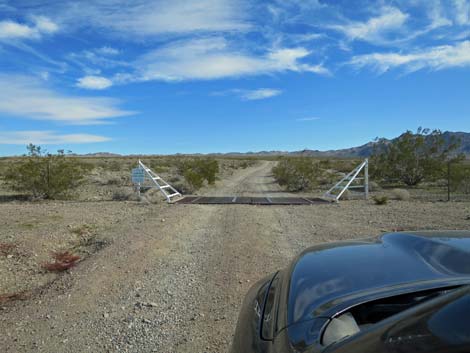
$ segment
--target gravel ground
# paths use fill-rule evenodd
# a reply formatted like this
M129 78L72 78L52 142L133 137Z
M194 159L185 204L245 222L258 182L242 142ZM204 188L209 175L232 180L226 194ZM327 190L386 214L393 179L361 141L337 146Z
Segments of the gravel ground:
M293 256L308 246L319 243L367 236L395 230L438 229L470 229L470 203L439 203L404 201L392 201L386 206L377 206L367 201L346 201L339 204L300 206L199 205L147 205L131 202L0 203L0 242L15 241L26 256L0 257L0 294L22 289L36 289L28 300L4 303L0 311L0 348L4 352L226 352L230 344L241 302L250 285L262 277L286 265ZM62 275L44 274L38 265L48 252L42 249L48 241L57 242L61 248L74 244L76 235L70 229L84 224L91 225L96 238L108 245L98 252L91 251L77 267ZM220 195L286 196L270 176L271 162L264 162L256 166L237 171L230 177L217 183L216 188L206 190L207 194ZM27 219L38 219L34 226L23 226Z

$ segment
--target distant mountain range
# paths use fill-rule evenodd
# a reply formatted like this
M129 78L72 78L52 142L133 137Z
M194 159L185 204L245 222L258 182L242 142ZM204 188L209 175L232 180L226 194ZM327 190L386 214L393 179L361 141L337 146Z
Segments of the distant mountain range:
M280 155L299 156L326 157L335 157L346 158L348 157L363 158L369 157L373 152L373 148L376 142L369 142L361 146L343 149L322 151L306 149L305 150L289 152L287 151L264 151L241 153L242 152L219 153L213 153L208 155L217 156L276 156ZM470 133L462 132L451 132L447 131L443 133L444 138L448 141L453 137L457 138L461 140L461 145L457 152L470 156ZM112 153L102 152L83 155L89 157L117 157L122 155ZM389 140L392 141L399 137ZM194 155L202 155L200 154L191 154Z
M374 146L377 142L370 142L360 146L344 149L324 151L312 150L306 150L295 152L289 154L321 157L356 157L365 158L371 156L373 152ZM456 152L459 153L463 153L468 156L470 156L470 133L462 132L451 132L447 131L443 133L443 136L446 141L450 141L452 138L456 138L460 140L461 144L459 148ZM393 141L399 138L399 137L396 138L388 141Z

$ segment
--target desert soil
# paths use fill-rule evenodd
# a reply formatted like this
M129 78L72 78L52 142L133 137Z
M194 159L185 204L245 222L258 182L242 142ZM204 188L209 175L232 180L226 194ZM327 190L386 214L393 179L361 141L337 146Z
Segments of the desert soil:
M18 246L11 256L0 256L0 295L26 290L29 296L0 305L0 351L7 352L228 352L241 303L248 288L259 279L284 266L305 247L320 243L367 236L394 230L441 229L468 229L470 225L470 203L444 203L393 201L382 207L369 202L358 200L333 204L301 206L201 205L146 204L135 202L10 202L0 204L0 242L13 242ZM206 194L223 195L287 196L274 181L270 172L273 162L262 162L257 165L238 171L212 188L205 190ZM47 260L51 241L59 250L81 245L79 237L91 234L102 250L87 245L76 247L84 259L72 270L59 275L44 273L40 264Z

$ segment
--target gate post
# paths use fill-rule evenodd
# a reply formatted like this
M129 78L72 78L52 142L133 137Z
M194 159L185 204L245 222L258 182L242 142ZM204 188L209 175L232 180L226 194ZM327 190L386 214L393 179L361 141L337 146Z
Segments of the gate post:
M366 159L365 170L364 182L365 194L365 199L368 200L369 196L369 159Z

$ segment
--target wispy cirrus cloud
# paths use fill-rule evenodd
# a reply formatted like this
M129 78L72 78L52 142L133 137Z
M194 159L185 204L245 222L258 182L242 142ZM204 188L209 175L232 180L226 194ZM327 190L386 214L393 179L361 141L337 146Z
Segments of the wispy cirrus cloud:
M248 2L244 0L176 0L168 1L164 0L136 1L118 0L96 1L83 1L79 2L70 0L52 5L50 10L63 22L74 27L81 27L85 24L99 30L104 28L108 29L108 34L115 34L132 40L144 37L169 34L180 34L197 32L246 31L252 26L247 19L249 13L248 8Z
M212 37L210 38L178 41L150 52L139 58L134 64L137 72L129 76L123 76L124 79L140 81L157 80L166 81L205 80L278 73L287 71L300 72L308 72L320 74L329 74L329 71L320 64L314 65L302 62L311 52L303 47L274 49L263 55L255 55L232 48L223 37Z
M453 1L455 8L455 19L458 25L466 25L470 24L470 1L466 0L453 0Z
M296 119L296 121L301 122L316 121L321 119L318 117L306 117L304 118L300 118Z
M97 143L111 141L110 138L102 136L90 134L63 134L52 131L25 130L23 131L12 131L0 132L0 144L7 145L26 145L30 143L40 145L49 145L72 144Z
M278 96L284 92L282 90L270 88L260 88L258 89L234 89L216 92L213 92L212 95L217 96L223 96L232 95L246 101L261 100L270 98Z
M29 76L7 75L0 75L0 112L14 116L39 120L54 121L69 124L79 125L100 124L115 118L132 115L136 112L128 111L119 108L120 101L115 99L99 97L90 97L72 96L63 94L44 86L42 82Z
M428 48L407 53L375 53L355 56L351 59L350 64L357 68L370 67L379 73L383 73L394 68L403 67L407 72L411 72L423 69L440 70L455 67L470 67L470 41L463 41L452 45L445 45Z
M400 31L409 17L409 15L403 12L398 8L386 6L380 10L380 15L371 18L363 22L353 21L343 24L337 24L328 26L328 28L341 32L350 40L363 40L363 41L379 43L386 41L386 36L397 31Z
M259 89L246 91L241 94L242 99L247 100L260 100L270 98L281 95L282 91L278 89L262 88Z

